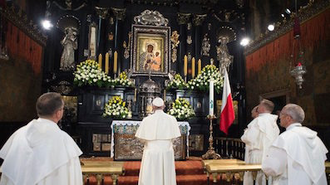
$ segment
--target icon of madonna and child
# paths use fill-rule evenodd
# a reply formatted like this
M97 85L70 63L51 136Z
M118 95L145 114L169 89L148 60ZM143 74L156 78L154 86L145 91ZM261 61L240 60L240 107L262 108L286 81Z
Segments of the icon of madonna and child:
M142 51L139 57L139 70L142 71L153 71L158 72L162 71L162 65L161 54L159 50L155 50L155 44L151 43L146 43L145 46L145 51L141 50Z

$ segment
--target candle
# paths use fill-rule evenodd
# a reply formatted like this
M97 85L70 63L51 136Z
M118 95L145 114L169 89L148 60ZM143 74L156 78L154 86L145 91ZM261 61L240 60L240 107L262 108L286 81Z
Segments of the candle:
M188 60L187 62L188 59L186 54L184 57L184 76L187 76L187 72L188 62L187 64Z
M202 73L201 72L201 59L199 59L198 62L198 74Z
M137 89L135 87L134 92L134 100L132 101L136 102L137 98Z
M105 56L105 73L108 74L109 72L109 53L107 52Z
M210 79L209 88L209 115L212 116L214 115L214 83L213 79Z
M192 78L196 77L195 76L195 59L193 56L192 61Z
M114 62L113 73L116 74L117 72L117 62L118 54L116 50L114 53Z
M103 70L102 69L102 54L99 54L98 61L99 65L99 69Z
M163 100L166 101L166 89L164 89L164 95Z

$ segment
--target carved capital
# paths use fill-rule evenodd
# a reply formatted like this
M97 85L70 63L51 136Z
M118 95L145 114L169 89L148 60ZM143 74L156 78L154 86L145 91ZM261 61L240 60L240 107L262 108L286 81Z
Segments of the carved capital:
M95 7L97 15L99 15L100 18L104 19L107 17L108 13L108 10L110 9L102 7L96 7L98 6Z
M187 24L189 21L191 14L189 13L178 13L177 22L178 20L179 25L183 24Z
M193 16L193 22L195 26L199 26L202 25L203 22L207 15L206 14L200 15L197 14Z
M126 15L126 8L120 9L122 8L115 8L111 7L111 9L114 14L116 18L116 19L120 20L124 20Z

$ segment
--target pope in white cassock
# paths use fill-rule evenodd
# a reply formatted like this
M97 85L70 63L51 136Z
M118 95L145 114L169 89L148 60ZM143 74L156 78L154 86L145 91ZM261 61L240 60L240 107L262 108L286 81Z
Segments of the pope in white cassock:
M177 121L174 117L167 114L163 112L165 106L163 100L157 97L152 102L154 112L155 113L145 118L144 118L137 131L135 136L141 140L144 144L144 149L140 171L139 178L139 185L176 185L176 181L175 164L173 147L172 143L174 139L181 136L179 128Z
M79 157L82 153L79 148L70 136L59 128L57 124L63 115L64 103L60 94L56 93L46 93L38 98L36 105L37 112L39 119L33 120L25 126L16 131L8 140L0 151L0 157L5 160L2 165L2 174L0 184L3 185L82 185L82 175Z
M286 128L286 131L284 132L276 139L267 152L262 164L262 171L269 176L273 176L273 185L326 185L327 183L325 171L325 162L328 151L323 143L318 136L316 132L306 127L303 127L301 123L304 121L305 114L302 108L295 104L287 104L282 110L280 114L280 125Z
M241 136L242 141L246 144L245 160L246 164L261 163L265 153L269 147L279 134L279 129L276 122L278 116L271 114L274 108L274 104L270 101L265 99L260 102L257 108L258 115L253 121L249 123L247 129L246 128L242 137ZM258 172L256 180L256 185L266 185L266 177L262 172ZM244 176L243 185L252 185L253 181L252 172L246 172Z

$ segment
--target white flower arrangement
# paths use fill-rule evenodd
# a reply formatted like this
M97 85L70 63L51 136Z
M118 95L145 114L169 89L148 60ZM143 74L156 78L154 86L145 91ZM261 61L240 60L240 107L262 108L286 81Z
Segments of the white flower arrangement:
M114 79L113 79L109 76L103 71L99 68L99 64L94 60L87 60L77 65L76 71L72 74L74 74L74 84L78 86L88 85L91 86L98 85L96 86L100 87L104 86L108 88L110 87L113 88L116 86L121 86L128 87L133 86L133 85L132 81L127 78L127 76L126 72L122 72L118 78Z
M100 87L105 83L103 82L108 82L110 83L112 81L110 77L105 74L100 68L99 70L99 66L97 62L93 60L87 60L77 65L76 70L74 73L74 84L76 84L78 86L89 85L91 86L96 85Z
M184 89L188 87L187 83L183 80L180 74L176 74L173 79L174 80L171 80L168 84L166 88L169 89Z
M168 112L168 113L176 118L176 119L181 120L185 120L190 118L196 115L191 105L190 104L186 99L182 98L178 98L172 103L172 107L171 108Z
M203 68L201 73L195 78L190 80L187 84L188 84L188 88L192 90L198 90L207 91L209 88L209 80L212 78L214 81L214 88L218 94L219 93L222 91L220 91L223 85L223 78L220 73L218 69L215 65L208 65Z
M126 102L125 102L118 96L114 96L106 103L103 115L105 117L109 116L109 117L117 119L123 119L127 118L127 117L130 113L127 107L126 106Z

